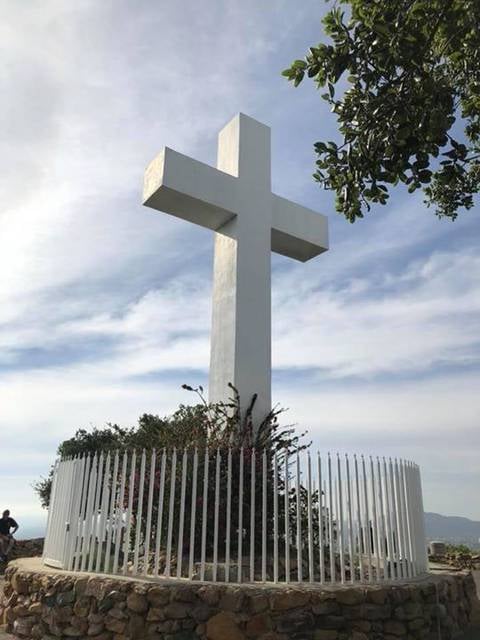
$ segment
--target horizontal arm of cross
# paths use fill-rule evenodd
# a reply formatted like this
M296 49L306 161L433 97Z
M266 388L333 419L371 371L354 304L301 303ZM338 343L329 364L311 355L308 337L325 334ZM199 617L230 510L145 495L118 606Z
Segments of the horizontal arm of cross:
M174 215L185 220L228 235L226 224L240 213L244 199L242 188L241 179L165 147L162 152L151 162L145 173L143 198L146 206ZM271 193L271 247L272 251L303 262L307 261L328 249L328 226L326 217L316 212ZM258 211L258 215L267 215L266 211Z
M143 198L144 205L166 212L188 221L213 230L218 230L236 215L234 208L237 198L236 178L215 168L179 153L169 148L165 148L150 164L145 171Z
M304 262L328 250L328 222L325 216L272 193L272 251L300 261Z

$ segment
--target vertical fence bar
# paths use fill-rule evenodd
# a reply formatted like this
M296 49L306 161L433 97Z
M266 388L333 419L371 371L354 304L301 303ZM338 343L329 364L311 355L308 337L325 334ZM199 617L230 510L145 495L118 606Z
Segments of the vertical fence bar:
M288 449L285 450L285 493L284 497L285 521L285 582L290 583L290 527L289 518L290 514L289 503L290 502L289 495L289 472L288 468L289 464L289 459Z
M84 540L85 514L89 490L89 480L92 461L92 457L90 455L85 458L85 465L82 490L82 494L79 517L77 524L77 540L74 567L74 571L79 571L82 558L82 551ZM54 495L52 486L52 497ZM49 513L49 520L50 518L50 511ZM54 480L56 477L55 473Z
M116 504L115 519L115 525L114 532L112 532L112 539L115 533L114 557L113 566L113 572L115 575L118 571L119 565L119 556L122 540L123 518L124 508L125 492L128 458L128 454L125 450L122 460L122 467L118 503Z
M183 552L184 532L185 502L186 498L186 483L188 459L187 449L185 448L183 453L182 462L182 469L181 492L180 503L179 526L177 554L177 568L176 573L178 579L182 577Z
M69 570L73 570L77 566L79 545L81 541L80 535L80 523L83 522L83 507L88 479L86 479L87 473L87 457L81 456L79 461L80 467L80 472L78 482L78 491L76 491L76 501L74 513L74 519L71 523L71 528L73 536L70 548L70 555L67 567Z
M100 571L102 558L103 544L105 534L109 500L110 486L109 482L111 467L111 457L110 452L108 452L105 464L103 482L99 519L98 538L98 544L95 568L96 573Z
M98 467L95 482L95 495L93 505L90 542L89 549L88 569L89 573L93 570L95 553L96 551L96 542L98 531L98 525L102 484L102 478L104 462L104 455L102 451L99 458Z
M351 483L349 458L345 453L346 482L347 488L347 515L348 521L349 543L350 578L351 583L355 583L355 573L354 552L353 529L352 506L352 500Z
M412 465L410 470L412 486L412 490L414 517L415 543L415 565L417 574L422 572L421 563L420 546L419 542L420 534L420 528L418 508L418 495L417 480L415 470L415 465Z
M90 541L90 535L92 523L94 505L97 471L98 457L96 453L92 462L90 474L87 504L85 518L83 543L82 548L81 571L85 571L87 567L87 561L89 553Z
M412 529L414 546L413 551L413 558L414 576L417 576L419 572L418 559L418 541L417 508L416 499L413 484L413 466L410 461L408 464L408 476L409 498L409 502L411 506L412 520Z
M226 514L226 528L225 551L225 582L229 583L230 577L230 568L231 546L231 500L232 478L232 451L230 447L228 450L227 467L227 491Z
M391 497L392 519L392 527L393 547L396 571L396 578L399 579L402 577L400 567L399 539L398 530L398 521L397 508L393 475L392 459L390 457L388 466Z
M279 516L278 511L278 456L275 450L274 457L274 466L273 489L273 528L274 532L273 543L273 579L274 583L278 583L278 560L279 550L278 546L279 534L279 524L278 520Z
M383 498L383 488L380 459L377 456L377 474L376 474L378 486L379 514L379 547L381 550L381 555L383 562L383 580L388 579L388 571L389 567L388 560L387 537L385 518L385 512Z
M205 451L204 472L203 494L202 503L202 523L201 546L201 559L200 580L205 580L206 545L207 533L207 513L208 491L209 469L209 453L207 447Z
M422 569L422 573L425 573L428 569L428 554L426 542L426 534L424 512L423 493L419 466L415 465L419 498L420 529L420 533L419 540L421 547Z
M296 457L296 536L297 558L297 578L298 582L303 582L302 542L301 508L301 480L300 459L298 450L297 448Z
M402 489L402 485L400 475L400 471L397 458L395 458L395 483L397 487L398 498L398 502L400 509L400 519L401 528L400 526L402 545L402 557L403 577L407 579L410 575L410 567L408 566L407 551L407 531L406 527L407 521L407 517L405 511L405 503L404 498L405 496Z
M360 488L358 466L358 460L356 454L354 456L355 484L357 513L358 535L358 554L360 578L360 583L365 581L363 553L363 526L362 507L360 497Z
M160 567L160 555L163 521L163 511L164 503L165 485L166 463L166 449L164 448L162 452L159 486L157 516L156 539L155 548L154 573L155 577L159 575Z
M313 526L312 503L312 487L311 464L310 450L307 453L307 516L308 538L308 556L309 578L310 583L314 583L314 571L313 548Z
M383 467L384 487L385 495L386 515L388 551L389 557L390 573L389 577L393 580L397 578L393 539L392 524L391 515L390 496L386 458L383 458Z
M171 464L171 474L170 483L169 504L168 523L167 536L167 542L165 566L165 576L170 578L171 572L171 559L172 547L173 525L175 506L175 494L177 453L176 448L173 449Z
M339 513L338 517L339 523L339 531L338 531L340 551L341 583L345 584L345 563L344 540L344 526L343 497L343 490L342 475L340 455L337 452L337 465L338 487L338 494L339 498L338 502L339 506Z
M244 467L244 457L243 446L240 450L239 465L239 494L238 517L238 557L237 576L237 580L240 584L242 581L242 572L243 552L242 548L243 534L243 501Z
M251 463L250 470L251 468L250 499L250 581L254 583L255 575L255 510L256 472L256 454L255 449L252 449L251 456Z
M411 508L409 494L408 490L407 475L407 470L405 461L402 461L402 485L403 489L406 508L407 529L408 551L409 551L408 555L409 571L408 573L409 577L413 577L415 575L414 571L413 562L413 546L412 531Z
M262 456L262 582L266 582L267 578L267 456L266 449L263 449Z
M330 582L332 583L336 582L336 575L335 552L334 538L333 521L334 516L333 489L331 458L329 451L328 453L327 463L328 475L328 484L329 506L328 518L329 526L329 539L330 573Z
M144 448L141 457L139 488L139 492L136 516L135 517L135 544L134 553L133 574L138 574L138 564L140 547L143 512L144 486L145 482L146 462L146 452Z
M377 502L375 480L375 474L373 460L370 455L370 476L372 500L372 539L373 553L375 561L376 575L376 580L379 581L381 576L381 563L380 552L378 542L378 521Z
M194 558L195 550L195 539L196 517L197 482L198 468L198 451L195 447L193 460L192 483L191 509L190 528L190 537L189 560L188 576L190 580L193 578Z
M405 497L403 469L403 460L398 460L398 475L400 498L403 525L404 547L404 551L405 555L404 558L406 577L411 577L410 554L409 536L408 527L408 518L407 503Z
M144 563L143 572L146 576L150 567L150 554L151 532L151 528L153 512L153 502L154 488L156 464L156 451L154 447L151 453L148 499L147 508L147 517L145 537L144 548Z
M405 519L403 509L403 504L401 498L398 470L398 461L395 457L393 469L395 485L395 491L397 507L397 512L399 535L399 565L401 569L401 574L402 578L407 578L407 569L405 561L406 554L405 553L405 531L404 527L405 523Z
M415 576L422 572L419 563L419 549L418 540L419 536L418 523L418 498L416 492L414 473L414 466L410 461L409 466L409 474L410 496L410 500L412 507L413 522L414 542L414 558Z
M366 546L368 563L368 582L373 582L372 552L371 545L371 528L369 506L368 493L367 478L364 455L361 456L362 463L363 486L364 496L363 495L365 510L365 536L364 538Z
M322 479L322 466L320 453L317 452L318 487L318 520L319 552L319 565L320 583L324 585L325 579L325 569L324 546L324 527L323 504Z
M136 460L136 450L133 450L131 458L131 465L127 511L126 518L126 532L124 542L123 574L126 575L128 567L128 560L132 523L132 514L135 482Z
M71 462L71 468L69 482L68 482L70 490L70 505L69 512L66 517L65 525L66 529L65 534L65 543L63 555L63 565L65 569L69 569L71 560L73 542L74 542L75 529L72 525L75 515L75 511L78 510L77 504L78 500L77 495L78 492L74 492L74 487L77 486L79 474L79 464L80 460L78 456L75 456Z
M119 463L119 451L117 450L114 457L114 463L112 475L112 483L110 497L110 503L108 513L108 524L106 544L104 564L103 572L109 572L111 551L112 540L114 532L114 524L116 504L118 479Z
M214 510L215 508L214 517L214 531L213 554L213 573L212 578L215 583L217 579L218 551L218 538L219 518L220 474L220 466L221 462L220 451L221 450L217 449L216 459L215 480L215 497Z

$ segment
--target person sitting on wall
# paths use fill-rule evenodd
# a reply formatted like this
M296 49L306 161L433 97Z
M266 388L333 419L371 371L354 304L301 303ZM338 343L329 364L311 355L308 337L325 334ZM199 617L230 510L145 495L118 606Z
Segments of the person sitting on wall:
M14 519L10 517L10 511L5 509L0 520L0 558L5 562L7 561L7 557L13 546L14 542L13 535L18 530L19 526Z

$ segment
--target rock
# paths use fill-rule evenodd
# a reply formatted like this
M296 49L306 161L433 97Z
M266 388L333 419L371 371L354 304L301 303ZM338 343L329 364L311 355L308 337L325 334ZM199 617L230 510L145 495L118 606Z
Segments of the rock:
M112 607L114 608L110 609L108 614L109 616L118 620L123 620L128 618L128 615L124 610L117 607Z
M336 600L332 599L327 599L317 598L315 593L312 597L312 612L316 615L334 615L339 614L341 610L340 606Z
M402 622L395 620L387 620L384 624L384 631L392 635L399 636L404 636L407 632L406 626Z
M150 604L154 607L160 607L168 603L170 599L170 590L166 587L152 587L147 593L147 599Z
M72 626L67 626L63 631L63 635L65 635L69 637L79 637L83 635L83 631L80 629L76 628Z
M338 632L335 630L330 630L318 629L314 631L314 637L313 635L314 640L336 640L338 637Z
M83 596L85 593L88 582L89 579L87 577L77 578L76 580L73 588L77 596Z
M354 631L351 636L350 639L351 640L369 640L368 636L364 633L359 631Z
M33 615L28 617L20 618L14 621L13 625L13 629L14 633L19 635L30 636L31 631L32 627L36 624L37 620Z
M35 640L40 640L45 634L46 629L44 625L42 624L34 624L31 629L30 636Z
M114 607L116 603L114 598L108 595L101 600L98 606L98 611L102 613L105 613L109 611Z
M244 590L239 588L228 588L224 593L220 601L220 608L224 611L228 611L237 612L243 609L244 605L245 605L246 595Z
M128 636L134 640L139 639L143 639L145 630L145 621L144 616L137 614L131 614L130 619L128 623Z
M371 621L380 620L385 620L391 617L391 609L390 605L382 605L370 604L368 603L361 606L361 617Z
M421 629L425 626L425 622L423 618L415 618L417 619L410 620L408 623L408 627L410 631L415 631Z
M365 633L367 633L371 631L372 624L370 621L364 620L356 620L354 623L354 630L359 631Z
M345 625L345 619L343 616L333 615L329 615L321 618L321 626L326 629L342 629Z
M13 619L29 616L28 608L24 605L22 604L18 604L12 608L12 611Z
M72 590L68 591L67 591L60 593L58 593L57 596L56 601L58 606L63 606L71 604L75 601L76 593Z
M34 602L36 603L32 603L28 608L29 613L38 615L41 614L42 608L42 604L39 602Z
M422 614L422 607L420 603L414 602L405 602L401 608L403 617L402 619L398 614L397 616L398 607L395 611L395 616L400 619L408 620L412 620L421 616Z
M89 613L90 609L90 598L82 596L74 603L73 610L76 616L81 617L87 617Z
M374 589L368 590L367 595L368 601L374 604L383 605L387 598L387 591L383 588Z
M173 601L185 602L190 603L195 601L196 597L195 593L191 586L183 586L179 587L171 588L171 595L170 600Z
M250 610L254 613L260 613L267 610L269 607L269 602L267 596L260 591L250 595L249 599L250 605Z
M314 623L313 615L308 611L300 609L289 611L276 620L276 627L279 632L288 634L289 636L293 633L304 632L308 632L312 630Z
M107 617L105 622L105 626L107 630L111 631L117 634L122 634L126 627L126 622L123 620L118 620L114 618Z
M206 633L208 640L246 640L245 635L240 630L235 621L234 616L230 613L223 611L208 620L206 627Z
M165 617L164 608L155 607L151 607L148 612L147 617L147 621L161 621L165 620Z
M90 624L87 631L87 635L90 636L97 636L103 632L104 630L104 624L102 623L99 623L95 624Z
M14 590L17 594L28 594L29 590L29 581L27 577L17 572L13 574L11 579L11 583Z
M93 612L89 614L87 619L90 624L99 624L104 622L105 616L99 613L93 613Z
M182 619L188 617L188 613L192 606L188 603L180 602L173 602L165 606L164 610L166 619Z
M271 597L271 606L272 610L277 611L292 609L298 607L304 606L310 601L310 593L305 590L294 589L284 590L280 590Z
M272 623L269 615L261 613L256 615L249 619L246 625L246 632L249 637L257 638L265 634L270 631L272 627Z
M197 596L209 605L214 606L219 603L220 596L219 589L215 587L211 586L203 586L197 590Z
M191 611L191 616L197 623L204 622L211 616L212 611L210 607L205 603L200 603L194 607Z
M336 594L336 598L337 602L343 605L357 605L364 602L365 599L365 595L363 591L359 589L340 589Z
M148 602L147 597L143 594L139 593L135 591L133 591L128 594L127 599L127 608L137 613L142 613L148 610Z
M102 600L105 596L109 589L108 583L100 578L89 578L86 585L84 595L94 597L97 601Z

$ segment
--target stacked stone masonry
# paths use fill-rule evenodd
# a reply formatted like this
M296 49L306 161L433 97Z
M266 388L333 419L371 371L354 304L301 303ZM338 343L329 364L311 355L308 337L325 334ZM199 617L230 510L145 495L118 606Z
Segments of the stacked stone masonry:
M96 640L250 640L439 640L450 640L468 625L472 609L477 603L473 578L466 573L428 577L415 583L349 588L292 587L221 585L200 583L139 581L61 572L29 571L14 562L8 569L0 612L7 630L21 638L52 640L60 638L78 638Z

